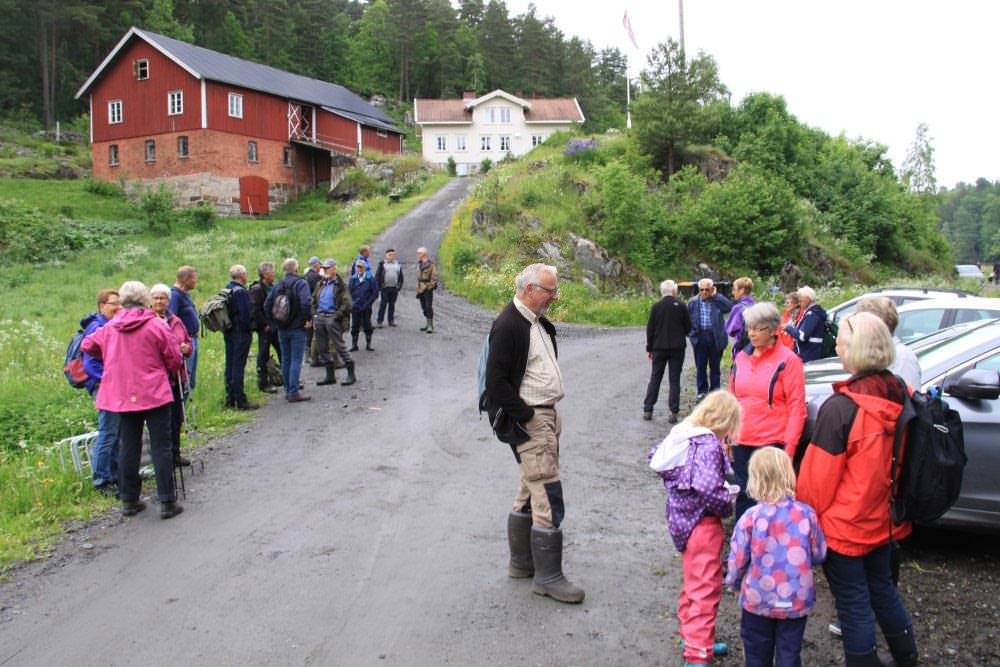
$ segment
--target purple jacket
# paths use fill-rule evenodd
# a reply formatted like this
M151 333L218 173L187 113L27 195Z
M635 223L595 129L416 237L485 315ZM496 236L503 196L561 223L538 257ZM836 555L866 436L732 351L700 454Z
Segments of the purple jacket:
M728 337L733 341L734 345L738 343L744 327L744 323L743 312L755 304L754 299L748 295L740 298L733 306L725 325L725 330Z
M691 426L684 421L673 428L659 448L667 448L668 455L663 457L671 467L659 471L668 495L666 513L668 529L678 551L683 552L693 529L704 516L726 517L732 513L732 496L726 486L725 476L732 471L721 444L714 434L705 429ZM662 457L653 449L648 457L654 462Z
M777 503L759 503L746 511L734 527L725 581L730 590L740 590L740 605L749 613L775 619L794 619L808 615L815 601L815 591L811 566L824 562L827 546L815 512L809 505L787 497Z

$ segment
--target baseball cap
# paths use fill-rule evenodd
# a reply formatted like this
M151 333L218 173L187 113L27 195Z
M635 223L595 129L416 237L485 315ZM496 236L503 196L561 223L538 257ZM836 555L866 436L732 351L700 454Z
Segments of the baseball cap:
M322 268L326 269L338 266L337 265L336 260L329 258L322 262Z
M315 264L319 264L321 259L317 256L311 256L308 261L307 264L311 266Z

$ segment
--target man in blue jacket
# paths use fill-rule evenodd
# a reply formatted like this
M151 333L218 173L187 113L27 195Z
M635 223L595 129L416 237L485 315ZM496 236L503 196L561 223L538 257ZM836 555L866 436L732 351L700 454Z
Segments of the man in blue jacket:
M95 489L105 494L114 494L117 487L117 461L119 430L119 417L117 413L102 410L98 410L98 435L91 452L92 482ZM89 335L109 322L120 308L119 294L116 290L106 289L100 291L97 296L98 311L84 318L80 323L85 335ZM103 361L83 352L83 364L88 377L85 386L91 397L95 399L103 374Z
M299 262L294 258L287 258L283 264L284 277L269 293L264 304L265 315L272 320L272 326L277 329L282 361L282 371L287 402L309 401L311 397L301 393L299 379L303 359L307 346L307 330L312 330L312 319L311 296L307 281L299 276ZM275 300L280 294L288 297L290 308L289 319L283 323L275 321L273 308Z
M194 267L186 265L177 268L175 285L171 289L171 297L167 309L182 320L191 339L192 350L190 356L185 361L187 368L189 380L189 387L192 393L196 385L196 374L199 344L200 319L198 310L189 294L196 287L197 273Z
M721 357L728 344L724 316L732 309L732 302L718 292L712 279L704 278L699 281L699 298L693 298L687 303L692 326L689 336L692 342L695 357L697 392L699 401L709 392L720 388L720 369Z
M810 287L806 286L797 290L800 306L800 316L795 324L790 324L785 327L786 333L795 340L795 346L796 352L803 362L806 362L822 358L822 352L825 327L827 320L827 313L816 301L816 292Z
M228 310L232 327L224 332L225 348L225 368L226 406L242 410L250 410L257 409L257 405L249 402L245 393L244 382L245 367L252 342L253 325L250 296L246 288L247 280L247 269L242 265L236 264L229 269L231 279L226 287L231 290L228 302Z

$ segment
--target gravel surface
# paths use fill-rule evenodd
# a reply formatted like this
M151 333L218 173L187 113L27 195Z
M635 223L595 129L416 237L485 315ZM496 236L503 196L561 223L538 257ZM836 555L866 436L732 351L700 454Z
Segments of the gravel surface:
M478 354L493 315L439 290L435 302L437 334L426 336L413 290L413 252L419 244L435 249L454 209L472 182L456 180L401 220L373 245L375 254L392 245L406 263L406 290L398 300L398 328L376 330L373 352L356 352L358 385L316 388L319 368L303 372L313 402L294 405L273 399L254 421L195 453L199 463L188 477L184 515L161 522L155 503L135 518L123 519L118 512L72 529L51 558L17 568L0 588L0 665L210 664L421 665L680 665L674 613L681 563L665 532L663 486L645 465L645 452L669 430L662 410L651 423L639 419L648 368L642 330L559 325L560 361L565 376L563 474L567 502L565 572L588 592L583 605L564 605L530 594L530 583L507 578L506 516L518 480L508 447L496 441L474 407ZM924 531L906 550L902 586L927 664L1000 665L997 643L1000 543L996 538ZM831 597L821 579L819 602L807 629L804 665L841 664L838 642L825 628L833 619ZM719 636L734 646L734 654L716 664L741 664L736 597L727 594L720 609ZM692 402L690 359L685 370L684 405Z

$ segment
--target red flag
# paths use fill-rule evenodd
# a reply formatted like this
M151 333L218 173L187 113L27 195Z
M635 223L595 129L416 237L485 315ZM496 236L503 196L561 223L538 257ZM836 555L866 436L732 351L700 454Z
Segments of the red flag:
M628 14L626 9L624 14L623 21L623 25L630 40L635 48L639 49L632 27Z

